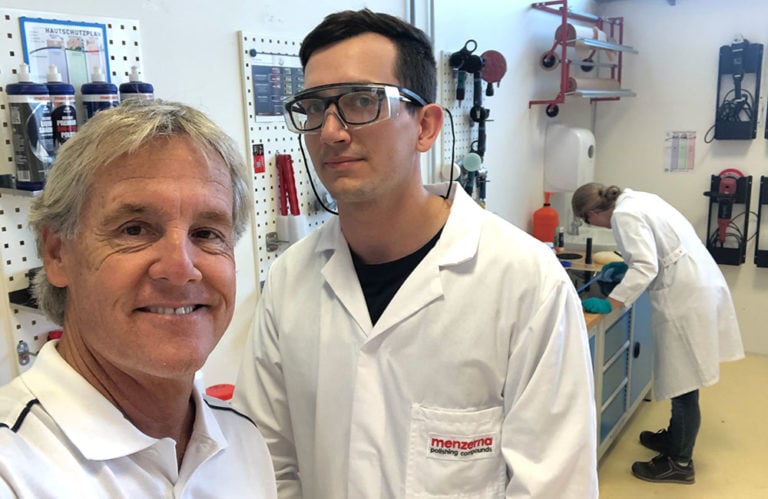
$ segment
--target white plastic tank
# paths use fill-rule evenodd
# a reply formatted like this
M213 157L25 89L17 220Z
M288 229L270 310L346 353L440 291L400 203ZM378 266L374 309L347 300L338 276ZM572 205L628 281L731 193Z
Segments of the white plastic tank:
M549 126L546 132L544 158L544 191L549 192L574 192L581 184L594 181L595 143L594 136L590 130L584 128L572 127L555 123Z

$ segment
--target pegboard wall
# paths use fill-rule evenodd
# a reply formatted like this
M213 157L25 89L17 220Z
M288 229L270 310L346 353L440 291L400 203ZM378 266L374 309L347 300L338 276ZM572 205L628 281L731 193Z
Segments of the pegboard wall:
M438 165L449 165L451 161L452 147L454 155L454 163L459 164L464 156L471 151L472 142L478 139L478 127L474 125L469 115L473 104L473 86L471 82L471 74L468 78L471 84L466 85L465 98L459 101L456 97L456 88L457 82L454 71L449 62L450 55L453 51L442 51L438 60L438 66L439 76L438 80L440 104L451 112L453 119L455 142L452 140L450 119L446 115L441 136L441 148L442 158L438 159ZM436 178L447 181L447 177L443 174L441 179L441 172L446 171L440 167Z
M288 93L294 93L303 89L303 78L297 74L298 54L301 40L287 38L283 36L269 36L239 32L243 80L244 101L249 154L253 155L254 147L261 145L264 161L263 171L259 171L258 165L251 158L254 175L254 206L256 245L260 281L264 280L270 264L289 245L281 240L275 247L267 242L268 234L277 233L277 219L279 215L279 181L276 158L278 154L290 154L292 158L296 190L301 214L305 216L307 232L319 226L332 215L324 211L316 201L310 184L306 166L299 147L298 135L288 130L281 114L267 115L257 113L257 99L265 96L257 96L254 87L254 66L266 67L273 63L275 67L273 78L284 78L279 69L286 68L285 74L293 73L292 87L287 86L283 89ZM277 93L272 96L272 103L276 113L281 101ZM324 189L314 173L313 180L317 189ZM310 163L309 171L314 171Z
M0 384L4 384L14 376L27 369L32 362L20 365L16 347L25 345L33 356L46 340L48 331L58 328L36 310L10 303L9 293L25 289L29 286L28 272L42 264L37 254L33 236L27 224L29 209L35 193L0 188L0 250L2 278L0 304L4 318L0 322ZM0 9L0 103L0 174L15 174L9 121L7 96L4 90L6 85L17 82L18 66L24 62L19 17L24 17L104 24L106 28L110 81L118 85L128 80L131 66L142 64L140 32L138 21L87 16L72 17L54 13L8 9Z

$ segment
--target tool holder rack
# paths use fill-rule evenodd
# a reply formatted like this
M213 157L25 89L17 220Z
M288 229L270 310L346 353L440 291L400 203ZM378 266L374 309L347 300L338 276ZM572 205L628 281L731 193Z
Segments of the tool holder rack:
M531 8L561 16L561 28L551 48L542 58L542 65L557 64L559 58L560 70L560 91L553 99L529 100L529 107L542 104L547 105L546 112L548 116L553 117L559 113L558 104L564 103L567 95L575 95L585 98L589 98L591 102L618 100L623 97L634 97L635 93L627 89L597 90L584 89L570 90L571 64L575 62L584 71L590 71L601 68L609 68L610 79L616 80L621 86L623 62L623 53L638 53L634 48L623 44L623 33L624 21L623 17L602 18L595 15L576 11L568 7L568 0L554 0L532 3ZM592 24L605 33L612 40L617 40L618 44L595 39L584 38L568 39L568 19ZM589 56L581 61L575 61L568 57L568 46L578 43L592 49ZM599 49L617 53L616 62L598 62L593 60Z
M709 199L706 240L706 246L710 253L718 264L731 265L740 265L746 261L746 248L748 237L749 215L752 181L752 176L744 176L737 179L737 186L735 195L731 201L734 207L743 204L743 224L739 229L741 233L736 247L729 247L715 243L712 236L717 230L717 219L720 202L721 204L719 190L721 178L719 175L711 175L710 190L704 193ZM732 222L741 215L740 214L731 217Z
M760 229L762 217L762 206L768 204L768 177L764 176L760 176L760 183L757 218L755 240L754 262L757 267L768 267L768 250L760 249Z

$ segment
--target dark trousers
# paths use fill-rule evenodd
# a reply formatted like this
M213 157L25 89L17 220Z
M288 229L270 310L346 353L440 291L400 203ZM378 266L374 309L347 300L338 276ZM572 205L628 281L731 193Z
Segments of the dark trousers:
M688 461L692 459L693 450L701 421L699 402L699 390L695 390L671 399L671 418L667 432L668 455L678 461Z

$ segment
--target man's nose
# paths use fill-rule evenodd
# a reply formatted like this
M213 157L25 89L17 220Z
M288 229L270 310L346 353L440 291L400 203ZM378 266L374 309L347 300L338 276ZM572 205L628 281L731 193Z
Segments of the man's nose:
M325 116L321 128L321 137L324 142L330 143L342 141L348 139L348 128L335 105L331 104L325 112Z
M154 279L161 279L177 285L183 285L189 282L202 279L202 274L196 265L196 256L199 250L196 245L192 242L185 231L177 230L170 230L158 241L157 248L158 256L149 269L150 276Z

